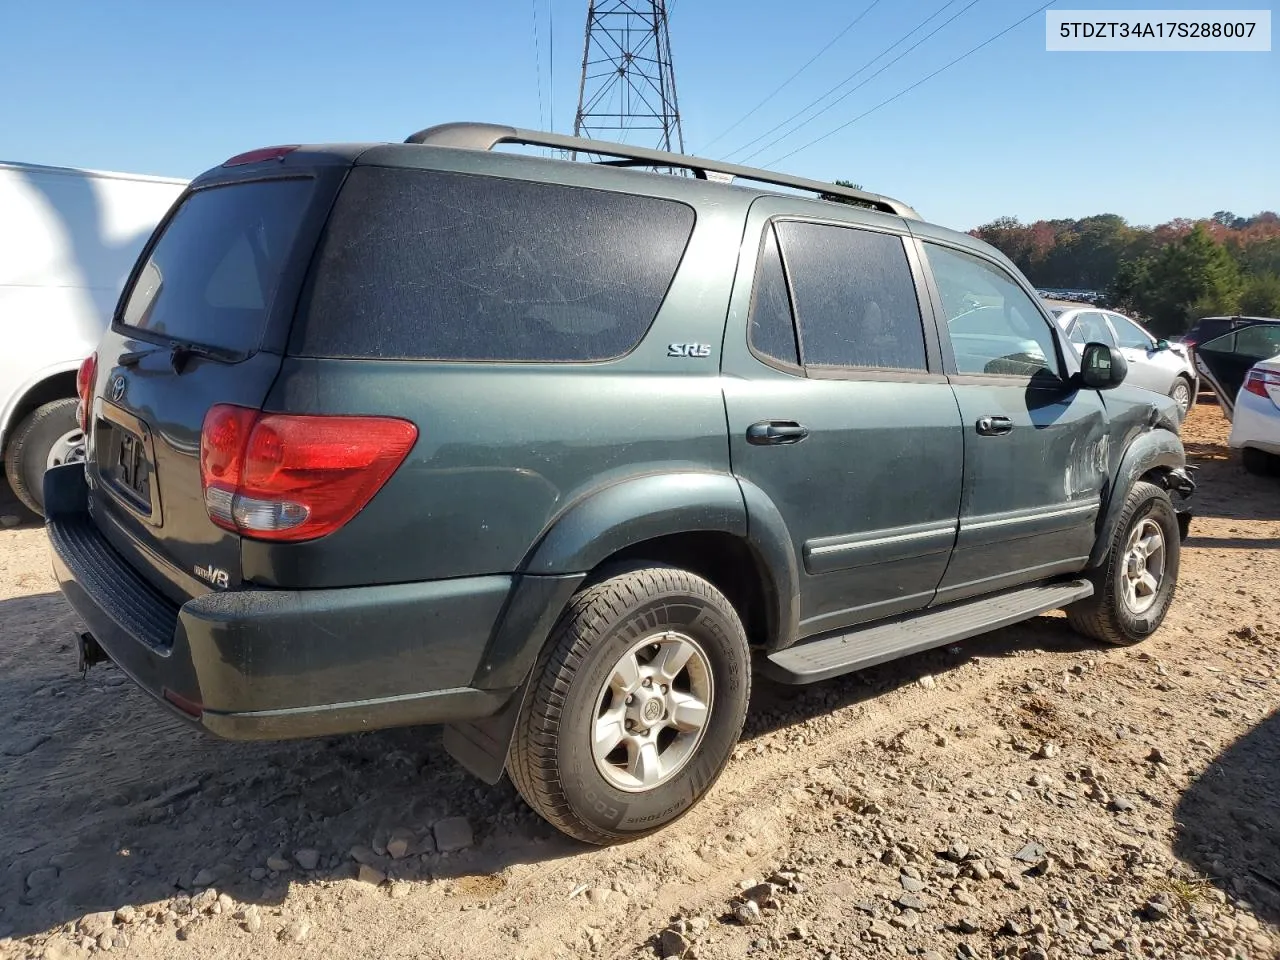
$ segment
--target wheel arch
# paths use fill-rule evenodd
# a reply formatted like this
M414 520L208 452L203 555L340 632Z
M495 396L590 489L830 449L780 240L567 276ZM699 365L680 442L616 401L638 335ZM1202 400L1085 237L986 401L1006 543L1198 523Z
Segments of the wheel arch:
M1156 429L1138 435L1126 448L1104 498L1106 504L1101 512L1094 546L1090 554L1088 566L1092 568L1100 565L1105 559L1125 504L1125 498L1134 483L1145 480L1168 490L1182 490L1189 484L1194 487L1185 471L1185 451L1180 438L1175 432L1165 429Z
M14 392L7 405L0 413L0 455L2 455L14 428L33 411L44 404L61 399L76 397L76 374L79 364L65 365L42 371Z
M472 684L482 689L512 689L507 705L492 718L446 727L444 743L450 755L483 781L497 782L504 768L514 726L525 697L534 666L564 608L584 583L641 563L677 566L704 577L724 593L742 618L750 640L772 647L794 640L798 615L798 578L796 562L781 517L763 493L727 474L704 472L651 474L616 483L575 501L545 530L523 564Z

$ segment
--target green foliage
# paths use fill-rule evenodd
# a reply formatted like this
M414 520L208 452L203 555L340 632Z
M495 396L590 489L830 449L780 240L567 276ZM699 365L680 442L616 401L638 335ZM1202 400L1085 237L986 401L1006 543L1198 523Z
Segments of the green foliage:
M1280 217L1271 211L1244 218L1229 211L1219 211L1203 222L1180 219L1152 228L1132 226L1115 214L1102 214L1078 220L1041 221L1027 226L1008 216L974 229L973 234L1002 250L1039 287L1104 290L1111 305L1146 318L1157 332L1171 336L1183 332L1197 317L1245 310L1266 316L1280 313L1277 297L1280 273Z
M1132 295L1134 306L1149 319L1156 332L1169 336L1183 333L1198 316L1232 314L1239 309L1242 283L1238 267L1224 246L1214 240L1204 225L1198 224L1180 240L1166 244L1147 266L1145 281Z
M1245 315L1271 317L1280 317L1280 276L1275 273L1265 273L1247 278L1240 299L1240 312Z

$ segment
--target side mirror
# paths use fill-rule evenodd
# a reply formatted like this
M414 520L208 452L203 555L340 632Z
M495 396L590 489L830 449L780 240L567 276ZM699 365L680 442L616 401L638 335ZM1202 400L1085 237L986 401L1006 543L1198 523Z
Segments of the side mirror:
M1111 389L1123 383L1128 370L1127 361L1117 348L1098 342L1090 342L1085 345L1081 357L1080 383L1087 388L1099 390Z
M1156 341L1154 348L1157 351L1162 351L1171 349L1171 344L1166 338L1162 338Z

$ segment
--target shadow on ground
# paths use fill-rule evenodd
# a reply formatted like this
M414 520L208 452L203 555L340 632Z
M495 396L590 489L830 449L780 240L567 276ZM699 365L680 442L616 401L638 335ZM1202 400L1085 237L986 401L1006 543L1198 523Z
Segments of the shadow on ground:
M1275 712L1231 745L1205 769L1184 794L1175 811L1177 830L1174 849L1178 857L1205 875L1230 896L1250 902L1258 919L1280 925L1280 712Z
M446 755L435 728L416 728L287 743L230 743L211 739L172 717L110 664L94 668L83 681L73 670L75 617L58 593L0 600L4 639L0 665L0 937L41 933L90 912L165 899L210 883L241 902L273 904L284 900L290 884L353 876L352 847L381 845L397 830L409 840L410 854L401 860L375 856L375 865L395 878L459 877L482 886L490 875L509 865L571 857L585 848L561 836L526 808L508 781L491 788L471 778ZM814 686L796 689L758 680L745 735L748 740L964 664L973 656L1001 657L1021 649L1088 650L1061 618L1046 618ZM431 824L450 816L466 816L476 832L474 847L446 855L433 851ZM318 869L267 871L268 858L283 856L294 862L299 848L319 851Z

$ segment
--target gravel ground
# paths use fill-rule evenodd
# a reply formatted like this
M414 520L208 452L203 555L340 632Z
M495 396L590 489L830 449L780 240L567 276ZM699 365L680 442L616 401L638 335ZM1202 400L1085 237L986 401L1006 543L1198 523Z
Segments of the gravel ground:
M589 849L562 838L525 809L508 783L488 789L461 772L443 752L436 729L414 729L287 744L227 744L201 736L164 714L109 665L75 676L72 639L77 623L49 577L45 535L34 522L0 529L0 958L74 958L102 951L142 958L427 957L507 958L778 957L1063 958L1079 956L1273 958L1280 948L1280 483L1247 476L1225 446L1227 426L1215 405L1200 404L1185 427L1185 439L1202 487L1174 609L1157 637L1134 649L1104 649L1073 634L1059 614L807 689L758 683L743 743L713 793L683 820L655 836L616 849Z

